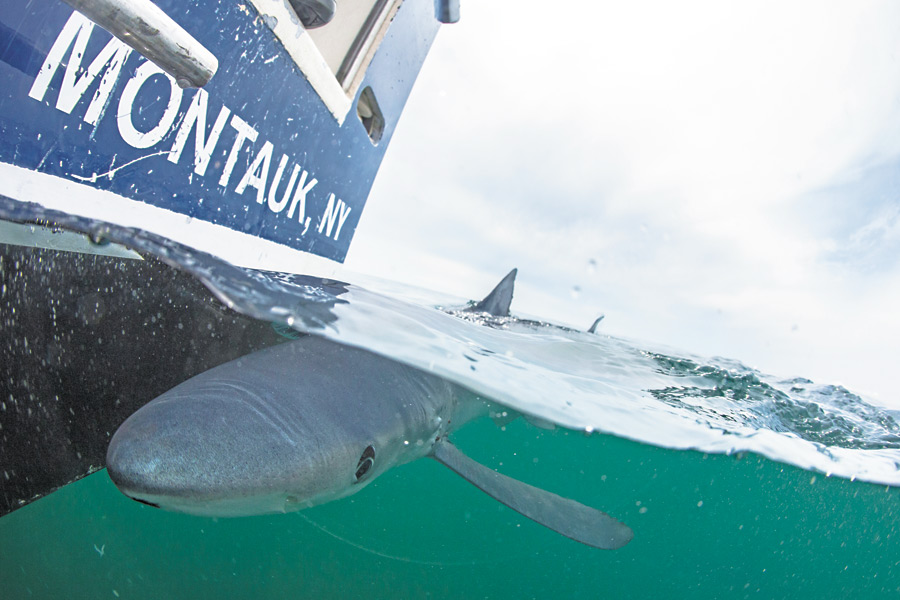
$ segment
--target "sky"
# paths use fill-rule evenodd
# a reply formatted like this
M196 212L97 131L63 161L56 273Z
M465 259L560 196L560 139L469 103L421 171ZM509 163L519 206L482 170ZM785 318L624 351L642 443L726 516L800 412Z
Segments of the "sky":
M601 313L604 333L670 346L696 354L734 358L770 374L844 385L877 403L900 409L896 372L900 349L900 2L666 1L543 3L521 0L464 0L459 23L442 28L409 100L367 204L347 259L346 268L463 297L482 297L512 267L520 268L513 312L585 328Z

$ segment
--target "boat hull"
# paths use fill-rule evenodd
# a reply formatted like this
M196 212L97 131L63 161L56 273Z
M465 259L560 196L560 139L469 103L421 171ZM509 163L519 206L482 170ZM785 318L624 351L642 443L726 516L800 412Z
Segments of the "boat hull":
M260 268L317 271L344 261L380 163L420 67L439 26L431 1L408 0L399 7L352 93L337 86L338 105L325 103L318 80L331 75L306 71L271 27L278 20L261 9L271 0L237 3L158 1L157 5L212 53L218 61L218 71L203 88L183 88L157 66L64 3L50 0L39 8L24 0L9 0L0 10L0 128L0 196L115 224L146 229L242 265ZM374 141L358 109L359 96L375 97L383 123ZM299 39L310 34L297 25Z

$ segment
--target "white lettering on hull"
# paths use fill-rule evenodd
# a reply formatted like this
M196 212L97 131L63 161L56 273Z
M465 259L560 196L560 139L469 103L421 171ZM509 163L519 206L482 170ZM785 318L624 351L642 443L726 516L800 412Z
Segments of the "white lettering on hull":
M197 175L204 176L220 136L224 129L231 111L228 107L223 105L216 120L207 136L206 127L208 104L208 93L202 89L198 89L177 132L172 148L167 159L174 164L178 163L192 127L195 131L194 171Z
M231 177L242 155L250 155L259 147L233 192L242 196L248 187L256 190L255 201L276 215L283 214L287 220L298 222L304 236L309 229L311 217L307 215L307 202L318 182L311 172L292 161L290 156L282 154L273 177L268 179L276 145L262 138L256 128L224 105L220 107L214 122L208 130L210 97L207 91L198 88L190 98L182 118L178 121L184 102L184 90L154 64L141 58L118 98L116 120L119 135L124 142L137 149L146 149L161 145L175 132L170 149L145 156L90 178L72 176L85 181L95 182L141 160L164 155L169 163L179 164L192 131L194 135L193 174L205 177L212 162L212 158L223 136L228 137L226 125L230 125L234 136L217 183L228 191ZM52 46L29 91L29 97L43 103L53 81L64 68L54 108L70 115L91 88L96 88L82 118L84 122L95 127L103 120L107 107L112 101L124 67L132 54L131 49L113 36L86 67L82 67L90 38L96 29L93 22L77 12L73 12ZM168 84L166 105L158 121L145 131L139 130L133 119L138 97L146 82L161 75ZM352 208L329 192L326 207L313 231L337 241ZM283 192L279 193L285 173L290 164L291 172Z
M306 214L306 198L311 189L319 182L314 178L306 185L308 174L304 169L300 175L300 179L287 214L287 219L292 219L295 211L299 203L298 216L298 220L301 224L307 221Z
M71 112L99 74L101 70L105 72L83 118L88 124L96 125L104 111L123 65L131 52L131 48L113 37L90 64L86 70L81 69L81 65L89 38L94 28L94 23L79 13L74 12L55 41L29 92L29 97L42 102L49 86L65 57L67 51L71 50L65 69L56 105L57 109L67 114Z
M334 194L329 194L328 202L325 211L317 229L320 234L324 229L326 232L326 236L331 237L335 222L337 220L337 227L334 234L334 238L337 242L341 230L352 209L339 199L335 202L336 198Z
M118 105L117 122L120 135L125 142L137 149L145 149L156 145L168 134L178 114L183 94L182 88L177 85L175 80L154 63L147 61L139 66L134 75L125 86ZM146 132L142 132L135 128L133 120L133 107L138 94L145 83L155 75L161 75L169 84L169 97L167 105L158 123Z
M271 211L276 214L282 211L286 206L290 199L290 195L293 189L300 171L300 166L295 164L281 201L277 201L277 191L281 181L285 167L289 159L287 155L283 154L268 193L268 206Z
M238 155L244 144L248 140L253 143L258 137L258 132L250 125L236 114L234 114L230 123L237 133L237 135L227 158L223 172L218 182L220 186L227 187L230 178L237 161Z
M266 141L254 160L240 181L235 190L235 192L242 195L247 186L254 187L257 191L256 202L261 205L265 199L265 192L272 155L274 148L272 142Z

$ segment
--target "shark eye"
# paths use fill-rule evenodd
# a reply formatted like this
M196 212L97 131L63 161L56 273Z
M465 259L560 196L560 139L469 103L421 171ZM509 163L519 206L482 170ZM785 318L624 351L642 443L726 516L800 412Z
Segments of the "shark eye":
M359 460L355 474L355 478L356 482L361 481L366 475L374 464L375 454L374 446L370 445L369 444L363 452Z

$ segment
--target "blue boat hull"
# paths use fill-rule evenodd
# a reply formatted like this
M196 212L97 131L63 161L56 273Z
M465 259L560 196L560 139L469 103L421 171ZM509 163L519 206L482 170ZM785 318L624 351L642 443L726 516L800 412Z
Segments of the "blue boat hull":
M378 168L421 65L439 27L432 0L408 0L401 5L348 104L350 113L340 120L326 104L252 4L162 0L155 3L216 56L220 67L203 89L183 89L144 57L60 1L7 0L0 9L0 77L5 84L0 91L0 196L128 226L144 226L163 236L175 231L180 240L216 254L219 246L227 245L226 259L252 264L239 258L259 253L258 240L339 263L344 260ZM385 123L376 144L355 108L364 89L375 96ZM194 219L203 227L184 229Z

